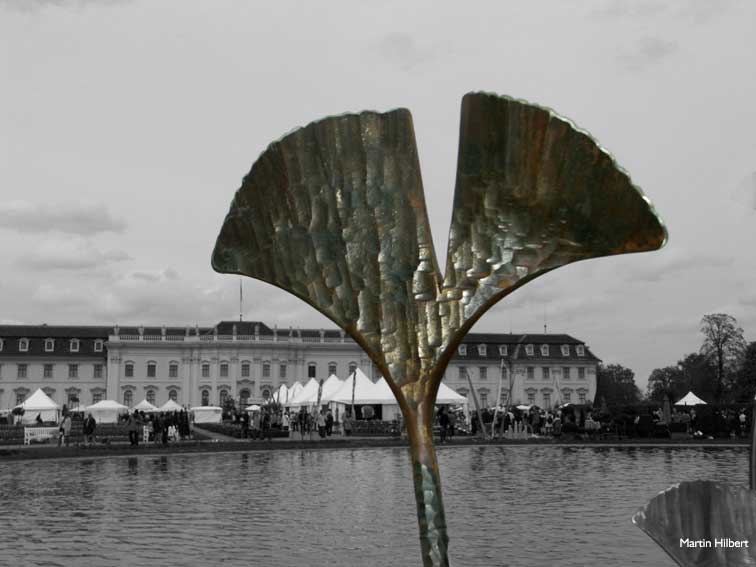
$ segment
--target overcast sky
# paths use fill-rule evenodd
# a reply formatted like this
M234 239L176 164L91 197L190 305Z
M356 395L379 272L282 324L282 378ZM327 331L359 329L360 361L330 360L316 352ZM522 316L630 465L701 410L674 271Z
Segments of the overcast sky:
M238 277L213 273L209 257L232 196L259 153L272 141L293 128L334 113L407 107L412 111L437 254L443 267L456 166L460 99L467 91L482 90L511 95L553 108L593 134L608 149L653 202L669 229L670 242L661 252L592 260L561 268L523 287L482 318L474 331L535 332L566 332L586 342L600 359L632 368L643 391L651 369L671 364L700 347L699 321L705 313L726 312L738 318L748 340L756 340L756 135L756 3L701 0L614 2L261 2L0 0L0 322L40 324L209 324L238 317ZM273 326L334 327L331 323L303 303L266 284L246 278L244 316Z

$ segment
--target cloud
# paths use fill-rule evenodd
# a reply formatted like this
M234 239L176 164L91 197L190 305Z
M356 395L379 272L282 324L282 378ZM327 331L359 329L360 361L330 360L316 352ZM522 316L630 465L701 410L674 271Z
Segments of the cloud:
M756 170L743 179L737 186L731 195L732 200L746 207L751 210L756 210Z
M690 251L679 246L667 248L643 258L644 263L636 268L631 275L631 282L655 283L665 279L679 279L681 273L693 270L717 269L732 266L735 260L730 256L709 254L701 251Z
M97 249L89 240L78 236L73 237L51 238L44 240L35 248L29 251L16 260L16 265L36 271L53 270L92 270L105 267L110 264L130 260L130 256L122 250L111 250L104 252Z
M37 10L48 8L71 8L80 10L92 5L99 6L112 6L126 4L131 0L0 0L0 6L9 9L21 12L31 12Z
M36 233L59 232L80 235L92 235L109 232L120 233L124 232L127 225L124 220L113 216L104 205L98 205L85 203L73 204L37 204L25 201L13 201L0 204L0 228L12 229L22 233Z
M400 32L394 32L384 36L372 45L371 51L377 54L386 61L404 71L410 71L436 60L440 54L440 45L421 45L412 37L406 33Z
M612 2L601 2L597 8L593 9L590 13L593 17L604 19L646 18L656 16L666 11L668 7L660 2L649 1L645 2L640 1L616 0Z
M632 69L637 70L657 64L672 55L678 48L674 42L664 40L658 37L648 36L644 36L636 41L632 47L621 52L617 57L627 66Z

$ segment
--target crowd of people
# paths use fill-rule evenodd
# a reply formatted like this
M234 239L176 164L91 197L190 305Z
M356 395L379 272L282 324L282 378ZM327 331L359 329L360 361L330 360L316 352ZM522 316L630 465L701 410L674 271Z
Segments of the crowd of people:
M171 440L183 440L191 437L191 413L186 411L162 412L157 412L146 414L142 411L135 410L125 416L125 425L131 446L138 446L140 439L144 442L166 445Z

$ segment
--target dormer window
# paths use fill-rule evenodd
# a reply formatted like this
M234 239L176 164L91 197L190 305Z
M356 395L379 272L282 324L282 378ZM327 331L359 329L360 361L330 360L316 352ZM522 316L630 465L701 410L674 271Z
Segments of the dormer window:
M501 356L507 356L508 354L508 349L507 345L500 345L498 348L500 357Z
M79 339L71 339L70 344L70 352L79 352L79 349L80 343Z
M569 356L570 354L570 352L569 345L561 345L561 354L564 356Z
M582 345L577 345L576 348L576 352L578 356L584 356L585 354L584 346Z
M487 346L484 344L480 344L482 345L478 345L478 352L479 356L483 356L483 357L487 356Z
M2 352L3 348L4 341L2 340L4 339L0 339L0 352Z
M534 345L530 344L527 344L525 348L527 357L528 356L533 356L534 354Z
M54 350L54 339L45 339L44 348L45 352L53 352Z
M22 352L28 352L29 348L29 340L25 338L21 338L23 339L19 339L19 351Z
M545 345L541 345L540 349L541 355L545 357L550 355L549 354L550 350L549 349L549 345L543 344Z
M463 345L459 345L458 350L459 355L464 356L468 355L467 354L467 350L466 345L462 344Z
M101 340L96 340L94 343L94 351L97 352L102 352L103 350L103 341Z

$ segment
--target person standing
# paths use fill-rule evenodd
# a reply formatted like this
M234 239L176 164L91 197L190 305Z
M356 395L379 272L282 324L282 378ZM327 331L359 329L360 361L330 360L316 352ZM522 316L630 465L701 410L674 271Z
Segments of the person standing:
M320 438L326 438L326 419L323 410L320 410L317 416L317 423L318 433Z
M283 431L288 432L290 428L290 418L288 410L283 414L282 419L282 429Z
M88 446L94 443L94 434L96 427L96 422L91 413L88 413L83 423L83 431L85 438L85 445Z
M351 413L351 409L344 412L342 420L342 428L345 436L351 436L353 427L353 421Z
M250 419L248 412L244 411L241 416L241 424L242 438L246 440L249 436Z
M442 406L438 416L438 420L440 428L440 443L445 443L446 441L449 424L449 418L445 407Z
M272 439L272 419L271 414L269 410L264 410L261 420L262 438L271 441Z
M330 409L329 408L325 417L326 436L331 436L332 434L334 420L333 415Z

